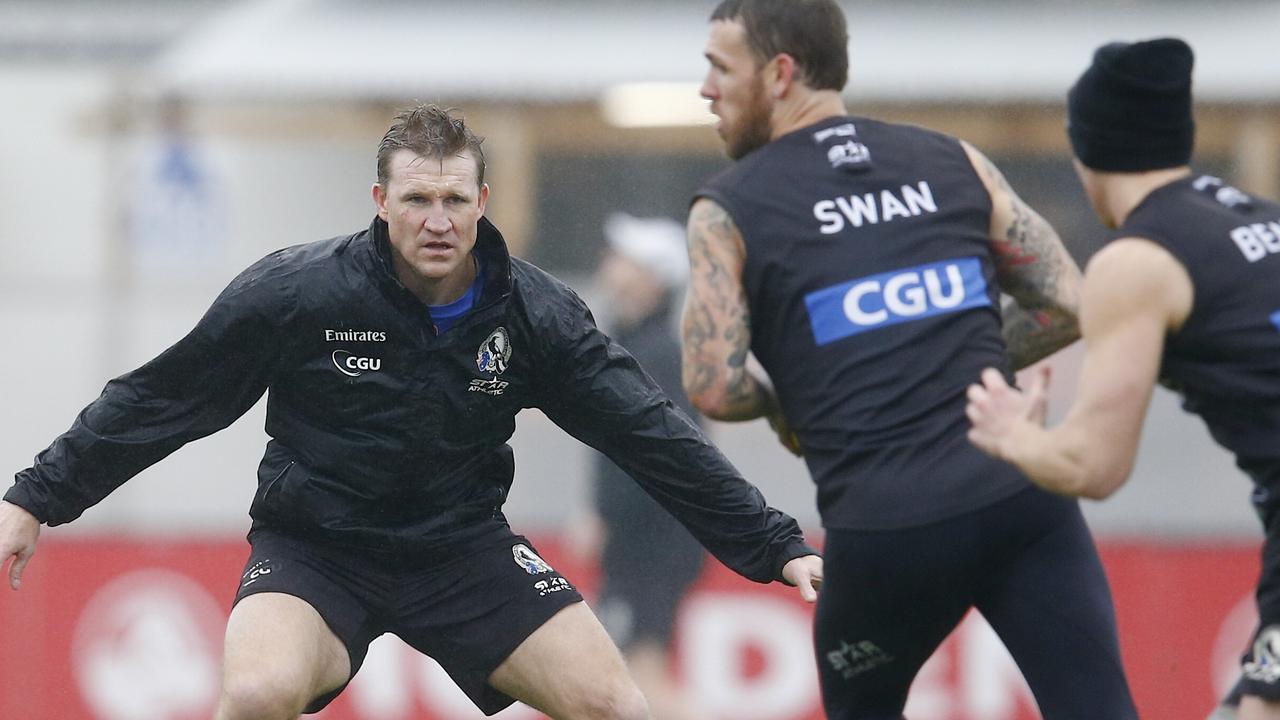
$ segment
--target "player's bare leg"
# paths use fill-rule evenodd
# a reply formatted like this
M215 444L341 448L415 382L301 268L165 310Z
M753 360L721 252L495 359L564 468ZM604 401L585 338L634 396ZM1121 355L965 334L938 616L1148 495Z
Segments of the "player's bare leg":
M350 660L346 649L313 607L299 598L283 593L260 593L243 598L231 612L226 631L222 686L215 720L292 720L300 715L310 701L341 686L350 677Z
M1237 714L1238 720L1280 720L1280 701L1264 699L1258 696L1246 695L1242 697Z
M497 689L545 713L555 720L650 720L647 703L628 673L621 654L585 603L575 603L560 611L525 640L489 677L490 684Z

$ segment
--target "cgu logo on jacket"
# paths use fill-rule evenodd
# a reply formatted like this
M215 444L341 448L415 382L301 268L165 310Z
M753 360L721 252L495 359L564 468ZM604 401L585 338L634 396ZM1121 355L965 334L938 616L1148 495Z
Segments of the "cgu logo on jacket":
M823 345L857 334L878 328L991 304L981 263L976 256L926 264L851 280L806 294L805 300L816 344Z
M504 373L509 366L512 350L509 336L504 327L498 327L482 342L477 351L476 364L480 372L496 376ZM510 382L500 380L495 377L491 379L472 379L468 392L481 392L492 395L501 395L508 386Z
M335 350L332 354L332 360L336 368L345 375L352 377L359 377L366 371L377 371L381 369L381 358L358 357L345 350Z

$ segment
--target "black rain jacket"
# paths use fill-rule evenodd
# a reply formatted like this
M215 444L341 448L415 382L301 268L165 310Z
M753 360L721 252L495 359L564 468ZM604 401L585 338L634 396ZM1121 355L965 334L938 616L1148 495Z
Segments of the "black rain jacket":
M598 330L587 307L570 288L529 263L510 257L498 229L482 218L476 248L485 277L483 294L467 317L444 334L437 334L425 305L400 284L392 270L386 224L377 218L367 231L280 250L249 267L226 288L190 334L141 368L109 382L100 397L82 411L71 428L37 456L33 467L19 472L5 499L26 509L49 526L69 522L133 476L183 445L231 425L268 390L267 445L250 514L255 528L273 528L309 539L400 557L433 557L506 525L501 510L515 473L509 440L520 409L535 407L576 438L607 454L730 568L757 582L778 580L784 563L810 552L794 519L770 507L623 349Z

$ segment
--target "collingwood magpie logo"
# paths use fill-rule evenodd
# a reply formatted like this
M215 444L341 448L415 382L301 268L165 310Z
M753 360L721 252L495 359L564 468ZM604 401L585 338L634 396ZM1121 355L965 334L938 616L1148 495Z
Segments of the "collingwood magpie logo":
M1268 684L1274 684L1280 681L1280 626L1270 625L1260 632L1254 642L1252 656L1242 667L1243 675L1249 679Z
M553 572L552 567L541 558L531 549L527 546L523 544L517 544L512 547L513 560L530 575L535 575L544 573Z
M1252 198L1246 193L1232 186L1227 185L1218 177L1203 174L1191 183L1196 190L1211 194L1217 202L1229 208L1252 205Z
M478 368L481 372L496 375L504 373L508 366L512 351L509 337L504 327L497 327L479 347L476 360Z
M849 169L861 168L869 164L871 159L870 150L862 143L856 140L856 128L851 122L814 132L813 141L826 149L827 159L833 168L837 169L847 166L855 166Z
M509 337L504 327L499 327L486 338L477 351L476 364L481 372L496 375L502 374L508 367L512 351ZM491 379L472 379L467 392L479 392L495 396L502 395L510 383L495 377Z

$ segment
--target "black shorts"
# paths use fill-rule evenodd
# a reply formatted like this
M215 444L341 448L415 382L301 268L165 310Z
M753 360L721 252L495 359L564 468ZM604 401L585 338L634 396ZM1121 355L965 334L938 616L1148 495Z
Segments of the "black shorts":
M574 587L540 558L528 540L509 531L500 543L487 542L443 564L430 567L411 567L352 549L314 544L275 532L256 529L249 537L252 548L235 602L253 594L270 591L294 595L313 606L349 651L352 677L359 670L371 641L388 631L438 662L462 690L488 716L515 702L488 684L488 677L524 640L560 610L583 599ZM324 707L344 689L340 688L313 701L304 712L315 713Z
M1028 683L1045 719L1136 720L1137 716L1122 667L1109 588L1099 559L1076 502L1031 488L980 510L921 527L881 531L828 530L824 552L825 578L815 615L815 645L824 705L830 720L894 720L901 719L909 688L919 669L973 606L980 611L1005 644Z

